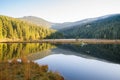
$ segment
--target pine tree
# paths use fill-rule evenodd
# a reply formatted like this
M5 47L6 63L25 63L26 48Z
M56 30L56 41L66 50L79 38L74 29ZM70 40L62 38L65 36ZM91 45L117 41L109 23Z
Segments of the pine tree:
M0 18L0 38L1 40L3 38L2 33L3 24L2 26L2 20Z

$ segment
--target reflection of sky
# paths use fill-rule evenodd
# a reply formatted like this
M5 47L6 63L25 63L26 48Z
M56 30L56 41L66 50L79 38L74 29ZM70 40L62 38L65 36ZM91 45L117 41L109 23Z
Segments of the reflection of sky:
M87 80L120 80L120 65L116 64L109 63L105 62L103 62L96 60L82 58L77 56L69 55L58 54L54 54L52 55L51 55L39 60L36 60L37 63L44 64L48 64L51 71L52 70L57 71L61 73L66 79L71 80L84 80L82 79Z

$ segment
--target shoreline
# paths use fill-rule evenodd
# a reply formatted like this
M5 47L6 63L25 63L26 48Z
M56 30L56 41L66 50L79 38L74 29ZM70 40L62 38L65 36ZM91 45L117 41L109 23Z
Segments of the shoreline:
M10 41L12 40L8 41L0 41L0 43L81 43L94 44L120 44L120 39L111 39L113 40L109 39L44 39L40 40L27 40L29 41L16 40Z

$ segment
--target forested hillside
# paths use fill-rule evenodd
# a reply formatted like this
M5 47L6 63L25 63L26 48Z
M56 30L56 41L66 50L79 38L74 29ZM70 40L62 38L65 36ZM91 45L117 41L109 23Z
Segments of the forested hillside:
M109 39L120 39L120 14L115 14L117 15L113 15L105 16L94 19L94 21L92 21L78 25L73 26L68 28L62 29L61 32L63 32L65 37L68 38L94 38Z
M54 34L56 31L52 29L46 27L40 26L38 26L34 24L27 23L26 21L22 21L18 19L13 18L5 16L0 16L0 40L9 40L7 39L16 40L30 40L43 39L52 35L50 34Z

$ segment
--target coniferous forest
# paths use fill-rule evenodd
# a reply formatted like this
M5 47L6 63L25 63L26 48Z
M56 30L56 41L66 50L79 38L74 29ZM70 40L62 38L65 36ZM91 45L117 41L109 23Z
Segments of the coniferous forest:
M30 23L28 23L25 21L24 21L17 19L5 16L0 16L0 39L3 40L34 40L43 39L50 36L52 34L56 32L55 30L42 26L38 26L34 24Z
M61 31L65 36L67 38L90 38L105 39L120 39L120 15L118 14L114 15L106 16L95 19L97 20L90 21L93 19L89 19L91 20L87 22L87 20L81 24L81 23L78 25L70 26L72 27L62 29Z
M52 29L52 27L47 27L43 25L40 25L42 26L33 23L29 23L29 22L23 20L10 17L4 16L0 16L0 40L6 41L15 40L15 41L18 40L37 40L46 39L67 38L89 38L106 39L120 39L120 34L119 36L120 28L120 16L119 14L117 15L113 15L106 18L101 19L100 17L100 19L98 18L97 20L84 23L77 25L72 26L68 28L64 28L60 30L57 31L57 30Z

